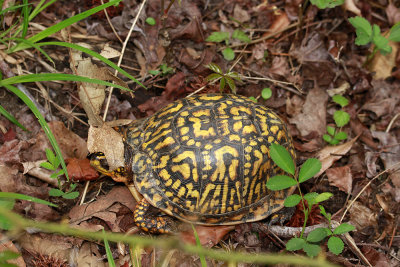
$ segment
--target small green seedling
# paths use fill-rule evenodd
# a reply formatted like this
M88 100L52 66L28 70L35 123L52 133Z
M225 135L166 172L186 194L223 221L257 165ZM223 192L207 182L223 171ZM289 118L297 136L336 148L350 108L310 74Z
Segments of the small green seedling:
M40 166L53 172L50 176L51 178L59 180L58 181L59 186L60 184L60 176L65 174L63 169L59 170L60 164L61 163L58 157L55 156L53 152L49 149L46 148L46 156L48 161L46 162L41 162ZM49 195L52 196L58 197L62 197L66 199L73 199L79 196L79 192L74 192L75 187L76 189L77 184L72 184L70 185L70 189L66 192L60 189L53 188L49 190Z
M328 243L328 249L333 253L337 255L341 253L344 247L342 240L336 236L354 230L354 226L344 223L332 231L331 222L331 215L326 213L325 210L319 203L331 198L332 194L328 192L321 193L311 192L307 194L303 195L301 191L300 184L310 179L320 171L322 164L317 158L310 158L301 166L297 180L295 173L295 165L293 160L288 151L282 146L278 144L272 144L270 147L270 155L272 159L279 167L290 175L279 175L270 178L266 185L269 190L283 190L295 186L298 188L299 194L293 194L285 199L284 204L285 207L294 207L301 202L303 207L304 217L304 222L301 233L299 237L295 237L289 240L286 245L286 249L290 251L294 251L303 249L309 257L313 257L318 255L322 248L316 243L320 242L329 236ZM307 237L304 236L304 232L311 210L314 205L319 205L321 212L327 219L329 223L329 227L325 228L318 228L309 233Z
M234 80L241 81L241 80L238 73L229 71L231 72L224 73L218 65L214 63L209 64L205 66L214 72L206 77L207 82L208 81L214 81L218 79L220 79L220 89L221 93L225 88L227 83L233 93L236 93L236 86Z
M327 134L323 134L323 139L330 144L333 145L340 143L340 141L348 139L347 138L347 133L343 131L340 131L341 127L345 126L350 120L350 116L347 112L342 109L349 104L349 100L344 97L340 95L334 95L332 98L333 101L338 104L343 108L340 110L335 111L333 117L337 128L328 125L327 128Z
M217 42L215 43L225 42L225 43L228 47L227 47L221 51L225 59L229 61L233 60L235 58L235 54L232 48L229 47L229 42L233 39L235 39L245 43L250 43L251 39L248 37L246 33L238 29L237 29L233 32L232 36L227 32L212 32L210 36L206 39L206 41L211 42Z
M269 88L263 88L263 90L261 92L261 96L264 100L268 100L272 95L272 90ZM249 96L249 99L256 103L257 103L260 96L255 97L251 96L250 98Z
M165 76L169 74L174 73L174 69L172 67L168 67L167 64L164 63L159 66L159 70L149 70L148 72L152 75L158 75Z
M381 28L376 24L371 25L369 21L362 17L357 16L349 19L349 21L353 26L356 30L357 37L355 41L355 44L360 46L370 44L368 43L373 43L375 46L370 58L378 51L384 55L391 53L392 49L393 48L389 45L389 41L400 42L400 22L394 25L390 30L388 38L381 34Z
M345 1L346 0L311 0L311 2L312 4L317 6L319 9L334 8L334 7L342 5Z
M150 17L146 18L145 22L149 25L154 26L156 23L155 19L153 17Z

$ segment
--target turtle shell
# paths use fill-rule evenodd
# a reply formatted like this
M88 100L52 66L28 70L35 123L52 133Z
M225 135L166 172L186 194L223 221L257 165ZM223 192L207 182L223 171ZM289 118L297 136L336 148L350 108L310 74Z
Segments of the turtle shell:
M266 183L270 177L285 174L269 157L269 148L272 143L282 144L295 158L295 153L292 140L283 121L270 109L256 103L245 97L235 95L207 94L189 97L173 102L145 120L133 123L123 129L124 140L131 151L127 164L132 173L128 183L134 184L136 188L150 204L170 215L196 224L217 225L227 225L260 220L282 208L284 199L293 192L294 188L278 191L267 190Z

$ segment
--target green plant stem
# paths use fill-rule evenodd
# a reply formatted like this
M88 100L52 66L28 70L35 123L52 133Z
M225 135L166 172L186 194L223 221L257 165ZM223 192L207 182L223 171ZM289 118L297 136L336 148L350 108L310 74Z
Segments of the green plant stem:
M105 238L110 242L122 242L130 244L131 246L150 247L155 247L170 250L175 248L193 255L199 255L227 262L244 262L260 264L274 264L283 263L302 266L331 267L338 266L330 263L321 257L316 259L312 259L296 255L286 255L258 254L238 252L226 252L221 250L209 249L185 243L178 239L173 237L159 238L153 238L141 236L131 236L118 233L113 233L91 232L72 228L65 224L39 222L23 218L20 216L0 206L0 215L9 221L13 227L9 233L15 235L27 228L35 228L46 232L72 236L92 240L101 241Z
M308 207L306 211L305 200L301 191L300 184L297 179L296 179L300 197L301 197L301 201L303 206L304 220L303 226L302 229L300 236L300 238L303 238L304 233L308 219L308 213L309 215Z

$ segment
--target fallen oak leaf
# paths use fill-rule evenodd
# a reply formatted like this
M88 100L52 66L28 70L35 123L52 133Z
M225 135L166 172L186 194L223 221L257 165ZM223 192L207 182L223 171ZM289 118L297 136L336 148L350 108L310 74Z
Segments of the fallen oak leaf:
M350 150L356 140L358 139L359 135L348 142L335 146L327 146L320 151L317 155L317 158L321 161L322 165L320 172L315 175L316 178L320 175L330 167L334 162L338 160Z
M235 226L230 225L220 226L207 226L197 225L196 224L195 229L198 235L200 242L202 246L211 247L212 247L220 242L225 235L234 229L235 229ZM196 240L192 229L191 228L188 230L180 233L180 235L181 239L185 242L190 243L195 245L196 244Z
M343 191L349 194L351 193L352 189L352 184L353 180L351 170L349 165L345 165L347 166L343 166L334 168L327 169L326 172L330 186L331 185L339 188L339 190Z
M80 159L72 158L66 160L68 173L71 178L76 181L89 181L97 179L99 177L99 173L90 165L90 163L89 159L85 158L86 159Z

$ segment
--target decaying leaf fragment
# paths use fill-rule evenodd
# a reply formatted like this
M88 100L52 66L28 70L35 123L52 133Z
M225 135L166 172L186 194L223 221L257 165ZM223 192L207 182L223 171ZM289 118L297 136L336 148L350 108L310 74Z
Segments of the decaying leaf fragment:
M100 127L90 126L88 134L88 139L87 143L88 149L90 153L101 152L105 153L110 170L114 170L119 167L124 166L124 146L122 136L112 128L105 123Z
M88 116L90 126L91 125L98 126L102 125L102 120L99 115L105 98L105 92L106 86L92 83L81 82L78 87L80 100L85 111ZM77 75L107 81L105 80L110 80L120 85L128 88L127 84L110 73L108 69L104 67L98 67L92 63L91 58L83 58L81 51L72 51L71 54L72 59L70 64L71 68L75 73Z

